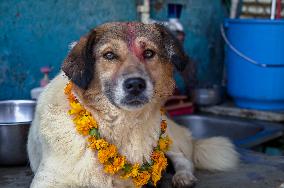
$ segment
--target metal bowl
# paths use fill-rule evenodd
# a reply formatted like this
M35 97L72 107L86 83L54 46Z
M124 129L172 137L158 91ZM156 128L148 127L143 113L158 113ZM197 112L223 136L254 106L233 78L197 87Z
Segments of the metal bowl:
M36 102L31 100L9 100L5 101L0 101L0 165L19 165L26 164L28 160L27 157L27 152L26 148L27 142L27 138L30 125L33 118L36 104Z
M193 97L194 103L200 106L206 106L215 105L220 103L222 99L222 93L220 88L218 87L213 87L211 88L198 88L193 91Z

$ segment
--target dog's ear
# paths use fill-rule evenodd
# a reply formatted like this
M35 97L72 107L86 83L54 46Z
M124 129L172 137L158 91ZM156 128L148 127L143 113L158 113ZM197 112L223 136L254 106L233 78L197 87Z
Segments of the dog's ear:
M163 44L165 49L166 49L167 55L171 62L172 63L174 64L177 69L177 70L182 71L184 70L189 60L188 56L186 54L180 41L173 35L171 31L164 26L160 24L155 24L161 34Z
M63 71L69 79L81 88L83 89L87 89L89 84L93 78L94 74L94 66L95 60L93 56L93 49L95 42L96 38L96 34L95 30L93 30L87 35L81 38L79 42L72 48L64 62L62 66Z

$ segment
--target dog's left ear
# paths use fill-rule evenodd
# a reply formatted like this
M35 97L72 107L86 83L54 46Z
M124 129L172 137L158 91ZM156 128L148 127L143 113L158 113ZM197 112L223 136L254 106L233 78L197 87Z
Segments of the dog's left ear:
M72 48L64 62L62 66L63 71L69 79L81 88L83 89L87 89L89 84L93 78L94 76L94 68L95 60L93 56L93 49L95 42L96 38L96 34L95 30L93 30L86 36L82 37L78 43Z
M177 69L177 70L182 71L184 70L186 66L189 61L189 58L184 51L183 47L180 41L173 35L171 31L164 26L160 24L153 24L157 27L161 34L162 40L164 44L165 50L166 48L168 58L170 59L171 63L173 63Z

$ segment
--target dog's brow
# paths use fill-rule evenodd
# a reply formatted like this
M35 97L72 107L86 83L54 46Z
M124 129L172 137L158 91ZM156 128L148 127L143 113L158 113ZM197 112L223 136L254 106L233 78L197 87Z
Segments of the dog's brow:
M127 26L127 35L128 47L133 54L141 60L141 62L144 62L143 59L142 51L140 47L135 44L135 40L137 37L135 29L135 26L138 24L132 23L128 23Z

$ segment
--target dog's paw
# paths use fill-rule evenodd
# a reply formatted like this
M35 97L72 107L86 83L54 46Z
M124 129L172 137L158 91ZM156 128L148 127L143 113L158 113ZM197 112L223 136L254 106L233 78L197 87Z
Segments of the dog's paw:
M184 170L185 171L180 171L176 172L174 176L173 177L172 182L174 187L177 188L182 188L193 187L195 184L197 180L195 177L191 172Z

